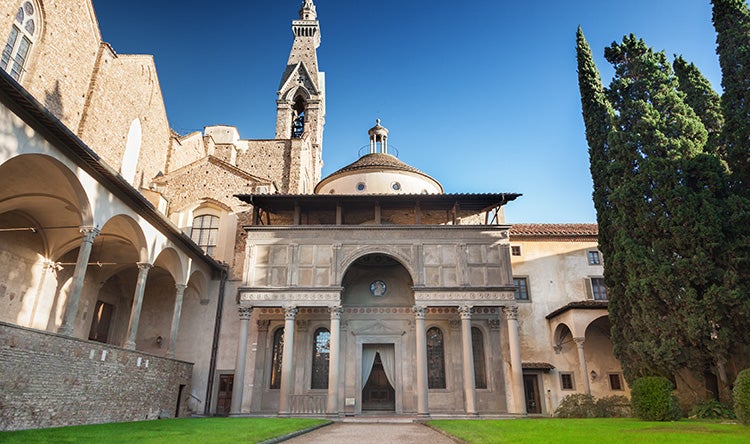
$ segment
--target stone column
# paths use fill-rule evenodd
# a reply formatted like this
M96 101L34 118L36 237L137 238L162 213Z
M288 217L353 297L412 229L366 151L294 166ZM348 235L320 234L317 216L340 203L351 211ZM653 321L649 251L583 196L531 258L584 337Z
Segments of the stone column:
M173 314L170 338L169 348L167 353L167 357L174 358L180 319L183 300L184 292L187 287L185 284L176 284L176 293Z
M473 348L471 330L471 318L472 306L464 305L458 308L461 320L462 351L464 388L465 398L465 409L467 415L477 415L477 407L476 396L474 362Z
M240 328L238 340L238 345L236 357L235 371L233 380L232 397L230 409L230 415L240 415L241 411L244 389L245 368L249 327L249 321L253 311L252 307L245 307L241 306L238 308L240 320Z
M510 413L526 414L521 353L520 341L518 323L518 306L507 306L502 308L506 316L508 331L510 350L512 381L512 389L515 405L515 410Z
M67 336L73 336L75 323L77 316L78 306L94 239L100 232L98 228L91 226L82 226L79 230L83 235L82 242L79 251L71 285L64 312L63 321L57 332Z
M340 358L340 319L344 309L340 306L334 306L330 308L331 319L330 324L330 338L329 347L330 351L329 370L327 405L327 412L329 415L338 416L338 394L339 380Z
M427 356L425 317L427 307L420 305L416 305L412 308L415 316L416 352L416 368L417 410L418 416L424 417L429 416L428 403L428 379Z
M589 378L585 356L584 347L585 337L575 337L574 340L576 344L578 351L580 370L582 375L582 379L584 383L585 391L586 394L590 395L591 393Z
M295 319L298 309L296 306L284 306L285 313L284 342L282 358L282 370L280 386L279 407L279 414L284 415L290 414L290 397L292 393L293 380L294 376L294 365L293 361L294 349L294 341Z
M135 350L136 346L136 339L141 310L148 272L154 266L149 263L138 263L139 272L132 306L130 320L129 319L127 338L123 348Z

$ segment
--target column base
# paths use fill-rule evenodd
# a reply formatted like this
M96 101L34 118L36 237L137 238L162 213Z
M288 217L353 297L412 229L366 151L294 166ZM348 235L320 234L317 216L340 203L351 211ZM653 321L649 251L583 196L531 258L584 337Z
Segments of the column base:
M123 348L130 350L135 350L136 346L135 342L127 341L123 346Z

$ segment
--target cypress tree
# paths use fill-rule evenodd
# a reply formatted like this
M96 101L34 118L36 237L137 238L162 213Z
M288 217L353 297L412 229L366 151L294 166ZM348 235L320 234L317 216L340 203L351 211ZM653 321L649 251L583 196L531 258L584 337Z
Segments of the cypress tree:
M720 139L724 121L721 106L721 98L713 89L710 83L693 63L689 63L681 56L677 56L673 63L674 71L679 80L679 89L686 94L685 102L694 110L701 120L708 133L708 140L706 144L705 151L709 153L717 153L723 160L726 156Z
M733 180L741 194L750 196L750 13L744 0L712 0L714 26L717 33L717 51L722 72L722 86L724 90L721 103L725 120L723 136L726 145L727 161L732 172Z
M607 179L608 149L607 138L610 128L613 115L612 107L606 98L599 71L593 59L592 52L580 26L576 33L578 74L579 87L581 96L582 112L585 125L587 142L589 147L590 167L593 183L593 191L592 195L597 215L597 220L599 228L599 247L605 257L612 252L610 246L607 242L612 238L608 234L610 228L611 208L608 203L609 187Z
M729 283L730 293L723 302L724 320L718 324L718 340L731 342L731 355L734 369L750 366L750 334L747 327L750 323L750 247L750 151L750 12L745 0L712 0L714 27L717 33L717 51L722 72L722 86L724 91L720 101L725 121L721 136L725 146L727 163L730 169L734 193L729 200L727 219L730 226L728 237L731 241L730 262L726 279Z
M670 377L681 369L688 368L701 373L720 357L726 357L727 344L711 338L722 318L711 306L726 299L725 274L721 263L716 261L725 246L725 203L728 193L725 169L717 156L703 152L708 135L706 129L677 88L677 80L663 52L656 53L641 40L631 35L605 49L605 56L615 69L615 76L606 94L616 113L608 137L608 163L609 204L612 209L612 251L605 265L622 271L622 289L614 292L609 305L613 326L612 337L616 355L622 362L627 379L656 374Z

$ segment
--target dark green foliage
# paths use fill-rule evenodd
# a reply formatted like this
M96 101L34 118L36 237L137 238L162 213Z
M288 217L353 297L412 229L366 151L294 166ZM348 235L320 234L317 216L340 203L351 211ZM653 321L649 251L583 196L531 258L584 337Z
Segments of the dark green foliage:
M705 419L736 419L736 415L730 406L713 399L694 405L690 413L690 418Z
M608 139L608 177L610 192L613 252L607 259L611 282L617 282L610 289L610 315L615 354L622 361L627 379L654 374L668 376L685 367L701 371L719 355L726 356L728 341L712 340L713 326L722 324L723 318L714 310L729 293L724 284L729 275L720 258L726 254L726 200L729 195L725 168L716 156L703 151L707 138L707 131L691 107L686 104L664 52L655 52L642 41L631 35L605 49L605 56L615 69L615 77L606 93L616 113Z
M734 410L737 417L743 424L750 425L750 369L746 369L739 372L733 388L734 406Z
M555 412L555 416L562 418L592 418L597 416L596 402L593 396L584 394L572 394L564 397Z
M658 376L649 376L636 379L631 386L631 402L634 415L640 419L648 421L669 421L678 420L681 416L677 399L673 392L673 385L668 379Z
M750 14L745 0L712 0L714 26L717 32L717 51L722 71L722 85L724 92L722 96L722 106L725 122L722 138L726 146L727 159L737 191L745 195L750 195L750 142Z
M613 115L613 110L606 98L599 71L594 62L590 47L584 36L582 29L579 27L576 35L578 75L582 106L582 112L586 130L586 136L589 148L590 164L590 170L593 181L593 199L597 214L597 219L599 230L599 247L605 257L612 253L611 244L611 209L609 205L609 191L607 165L609 161L607 140ZM606 283L611 287L615 281ZM605 279L609 280L605 271Z
M610 396L597 399L590 395L582 394L572 394L563 398L555 413L556 416L562 418L599 418L630 417L631 413L630 400L623 396Z
M726 155L721 142L721 133L724 123L724 119L721 108L721 98L713 89L709 81L704 77L693 63L689 63L680 55L673 61L673 68L679 80L679 90L685 93L685 102L691 107L701 120L708 133L708 138L705 148L705 152L717 154L723 159Z

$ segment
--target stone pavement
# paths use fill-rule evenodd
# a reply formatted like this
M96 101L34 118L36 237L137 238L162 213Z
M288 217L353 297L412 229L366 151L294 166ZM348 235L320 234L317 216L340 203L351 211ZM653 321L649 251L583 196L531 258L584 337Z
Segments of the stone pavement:
M433 430L426 426L416 423L390 423L374 422L362 423L338 422L329 426L324 427L284 442L291 444L302 444L306 443L325 444L420 444L424 443L435 444L456 444L454 440Z

